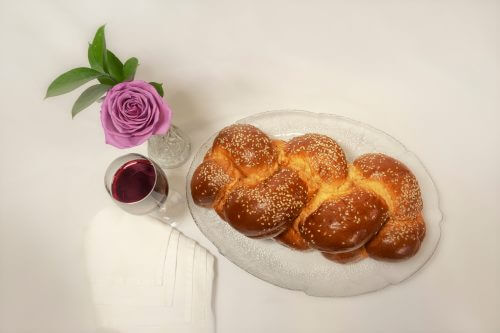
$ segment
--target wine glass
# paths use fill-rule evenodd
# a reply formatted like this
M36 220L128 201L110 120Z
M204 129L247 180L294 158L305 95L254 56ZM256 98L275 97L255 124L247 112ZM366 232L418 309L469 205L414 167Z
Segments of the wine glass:
M111 162L106 171L105 176L105 186L107 191L115 203L124 210L129 213L137 215L149 215L171 225L175 225L174 217L179 213L182 208L182 198L179 193L172 191L169 187L166 175L158 165L150 159L140 154L132 153L121 156Z

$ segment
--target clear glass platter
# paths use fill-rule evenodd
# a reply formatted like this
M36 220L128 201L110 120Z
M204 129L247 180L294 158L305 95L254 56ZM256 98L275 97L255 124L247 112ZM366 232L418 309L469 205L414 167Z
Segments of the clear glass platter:
M418 253L408 260L397 262L388 262L378 261L368 258L352 264L340 264L327 260L318 252L300 252L289 249L272 240L259 240L247 238L233 229L217 215L213 209L208 209L195 205L191 197L190 183L194 170L202 161L205 154L211 146L216 134L209 138L200 148L193 159L187 178L187 200L192 217L203 234L218 248L219 252L235 264L254 276L277 286L293 290L299 290L313 296L351 296L375 291L390 285L399 283L410 277L422 267L434 253L440 238L442 215L439 206L438 192L430 176L418 158L393 137L368 125L347 118L329 114L321 114L303 111L285 110L266 112L242 119L237 122L252 124L272 137L287 140L293 137L307 133L318 133L330 136L342 146L349 162L362 154L370 152L382 152L400 160L409 167L418 179L422 193L424 205L424 216L427 228L426 236Z

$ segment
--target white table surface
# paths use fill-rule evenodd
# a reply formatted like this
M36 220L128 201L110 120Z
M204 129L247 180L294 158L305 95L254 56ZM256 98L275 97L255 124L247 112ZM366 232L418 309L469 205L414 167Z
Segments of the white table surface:
M136 78L166 82L166 97L174 111L174 122L191 136L194 152L210 134L242 117L267 110L289 108L334 113L366 122L396 137L420 157L434 179L440 193L445 220L438 250L425 267L408 281L371 294L346 298L315 298L276 287L251 276L222 257L196 227L186 209L179 228L218 256L215 304L218 332L500 332L500 281L500 191L499 28L499 1L113 1L15 1L0 1L0 140L1 144L0 183L0 332L94 332L94 316L85 279L82 251L83 228L101 208L111 204L103 187L103 173L110 160L126 152L104 144L97 104L71 120L70 110L77 93L43 101L46 86L62 71L86 64L86 47L100 23L107 23L108 46L121 57L137 56L141 64ZM188 164L167 173L173 188L183 193ZM145 145L127 151L146 152Z

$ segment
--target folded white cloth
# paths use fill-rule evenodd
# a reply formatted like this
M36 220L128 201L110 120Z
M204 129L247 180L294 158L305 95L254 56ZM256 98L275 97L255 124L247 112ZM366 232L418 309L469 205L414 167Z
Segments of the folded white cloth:
M88 273L99 326L102 332L127 333L153 333L176 332L203 333L214 332L214 318L212 308L212 290L214 275L214 257L202 247L173 228L149 217L131 215L115 207L109 207L97 214L90 223L87 230L85 247Z

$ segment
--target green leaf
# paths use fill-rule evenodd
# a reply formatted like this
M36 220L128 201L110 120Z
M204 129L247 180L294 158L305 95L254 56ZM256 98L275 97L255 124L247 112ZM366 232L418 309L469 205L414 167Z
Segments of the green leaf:
M111 85L112 86L118 83L117 81L116 81L108 75L106 74L104 74L104 75L98 78L98 81L103 84Z
M88 50L88 59L90 67L93 69L104 73L104 69L103 69L102 65L99 64L95 58L94 55L92 51L92 45L93 44L89 43Z
M105 92L111 88L111 85L98 84L89 87L83 92L75 102L72 109L72 117L74 117L81 111L89 106L103 96Z
M138 59L134 57L132 57L125 62L123 69L123 77L124 77L123 81L129 81L133 80L135 75L138 64Z
M122 63L115 54L114 55L111 51L107 50L107 54L106 61L108 71L112 78L116 80L117 82L121 82L123 79L123 67L124 67Z
M149 82L149 84L150 84L157 90L158 94L162 97L164 96L164 92L163 90L162 83L153 82Z
M97 31L94 37L93 41L88 50L89 56L89 62L94 69L104 72L107 70L106 63L107 54L106 49L105 34L104 30L105 26L103 24Z
M93 69L84 67L80 67L71 70L61 75L54 80L49 86L45 97L51 97L56 96L67 93L94 79L99 77L104 74Z

